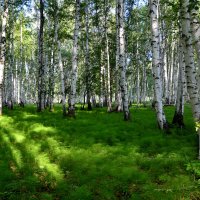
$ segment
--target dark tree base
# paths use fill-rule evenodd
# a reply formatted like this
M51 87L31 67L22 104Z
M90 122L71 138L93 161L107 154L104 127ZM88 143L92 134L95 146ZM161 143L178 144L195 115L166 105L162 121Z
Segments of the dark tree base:
M68 111L67 116L73 118L75 118L75 108L68 108Z
M131 119L130 112L128 113L125 112L124 115L124 121L130 121Z
M7 105L8 109L13 110L14 106L13 107L13 102L12 101L8 101Z
M92 110L92 106L91 102L88 102L88 106L87 110L91 111Z
M20 101L19 106L24 108L24 102L22 101Z
M171 134L170 130L170 126L168 122L166 122L163 124L163 128L166 134Z
M152 104L152 109L155 109L156 103L156 101L153 101Z
M67 115L66 106L63 106L63 116L66 117Z
M180 128L184 127L183 117L184 116L180 113L175 112L172 123L178 125Z

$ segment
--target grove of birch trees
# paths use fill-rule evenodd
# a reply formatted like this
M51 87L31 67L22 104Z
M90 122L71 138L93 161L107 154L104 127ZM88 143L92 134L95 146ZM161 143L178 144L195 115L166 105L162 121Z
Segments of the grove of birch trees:
M4 105L13 110L16 106L26 106L26 104L35 104L37 112L41 112L45 109L54 112L54 103L61 103L64 117L75 117L77 105L81 105L81 109L90 110L94 108L107 107L108 112L122 112L126 122L134 118L129 109L132 104L139 106L145 106L152 104L159 128L169 132L170 124L175 124L180 128L184 128L184 104L187 103L191 105L194 121L200 139L200 2L196 0L186 0L166 1L151 0L147 1L137 0L38 0L33 1L9 0L1 0L0 9L1 16L0 23L0 115L3 115L2 109ZM167 119L164 110L164 106L174 106L174 117L172 123Z

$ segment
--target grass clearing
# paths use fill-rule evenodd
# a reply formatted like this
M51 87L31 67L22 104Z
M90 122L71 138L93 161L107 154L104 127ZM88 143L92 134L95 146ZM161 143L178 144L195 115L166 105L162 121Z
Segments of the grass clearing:
M199 174L200 168L199 163L195 160L197 156L197 137L192 119L190 108L186 105L185 118L185 122L186 126L183 130L173 127L170 135L163 134L157 127L155 114L149 107L145 108L131 107L132 122L124 122L122 114L118 113L107 113L105 109L95 109L92 111L84 111L78 110L76 119L63 118L60 105L55 106L55 112L51 113L47 111L43 113L37 113L34 106L29 105L25 109L16 107L14 111L5 110L5 115L0 118L0 200L32 200L36 199L45 200L132 200L146 199L150 200L163 199L198 199L200 195L199 188L200 190ZM171 121L173 116L174 111L174 107L166 107L167 118Z

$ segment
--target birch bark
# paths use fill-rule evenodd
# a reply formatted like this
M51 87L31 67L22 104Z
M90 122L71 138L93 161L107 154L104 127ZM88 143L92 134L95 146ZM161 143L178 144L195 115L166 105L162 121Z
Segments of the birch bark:
M116 108L114 109L118 112L121 112L123 110L122 101L121 91L120 87L119 76L120 76L119 71L119 36L118 38L119 34L119 20L118 11L119 13L118 8L118 3L116 3L116 60L115 77L116 90L115 93L115 102L116 106L115 106Z
M43 27L44 29L44 0L40 0L40 22L39 39L39 57L38 55L39 63L38 80L38 104L37 111L39 112L43 111L45 107L44 93L44 65L43 46L44 32Z
M124 0L117 0L118 12L118 18L119 22L118 27L118 31L119 51L119 61L120 79L120 83L122 98L123 108L124 116L124 120L130 120L130 113L128 103L128 97L127 86L126 77L125 52L125 43L124 24Z
M200 104L198 96L198 90L196 78L196 71L194 63L194 54L192 40L191 27L190 22L191 18L190 17L189 4L189 0L182 0L181 3L182 3L180 11L180 16L182 16L181 20L182 30L182 38L184 42L183 44L184 48L185 56L185 65L186 63L185 69L187 85L187 90L189 94L192 107L193 115L195 121L197 125L197 129L199 137L199 160L200 158L200 128L198 128L200 123Z
M2 27L1 31L2 33L0 39L0 117L2 114L3 98L3 89L4 91L3 87L4 73L5 62L6 44L6 29L8 14L8 0L5 0L4 3L4 8L2 18Z
M76 8L75 21L74 38L73 44L72 57L72 73L71 88L71 92L69 102L68 115L74 117L75 117L75 111L76 95L76 91L77 75L78 65L77 67L78 45L79 28L80 8L80 0L76 0Z
M155 101L155 105L157 117L158 124L160 129L167 129L168 127L166 120L165 114L163 109L162 96L162 89L161 70L161 66L160 47L160 35L159 30L158 11L158 0L149 0L150 11L151 27L151 31L152 49L152 53L153 57L152 60L152 65L154 81L154 87Z
M184 111L184 94L185 76L185 62L184 58L183 45L182 46L183 40L182 42L180 38L179 45L179 67L178 72L179 70L178 81L176 105L176 108L175 113L173 119L173 124L177 124L179 127L183 127L184 125L183 117Z

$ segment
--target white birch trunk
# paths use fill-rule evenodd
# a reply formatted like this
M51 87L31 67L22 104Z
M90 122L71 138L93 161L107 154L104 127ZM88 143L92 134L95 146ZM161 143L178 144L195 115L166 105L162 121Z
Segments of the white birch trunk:
M118 7L118 3L116 3L116 60L115 77L115 83L116 87L115 96L115 102L116 106L115 110L118 112L121 112L123 110L122 101L121 91L119 79L120 74L119 73L119 24Z
M178 72L179 70L178 81L177 91L176 108L175 113L173 119L173 124L177 124L179 127L183 127L184 125L183 117L184 111L184 96L185 78L185 62L184 58L183 45L182 46L183 41L180 41L183 39L180 39L179 44L179 56L178 54L179 60L179 67Z
M73 44L72 57L72 73L71 88L71 92L69 101L69 105L68 112L69 116L75 117L75 110L76 96L76 92L77 74L78 67L77 65L78 47L78 43L79 29L80 11L80 0L76 0L76 8L75 21L74 38Z
M127 89L126 74L125 55L125 43L124 24L124 1L122 0L117 0L118 12L118 17L119 23L118 28L119 34L118 32L119 48L119 61L120 79L120 83L122 98L123 108L124 116L124 120L130 120L130 115L128 103L128 94Z
M107 111L110 112L112 111L111 94L111 88L110 77L111 79L110 74L110 59L109 48L108 33L108 29L107 24L108 20L107 18L109 17L107 17L109 10L108 1L106 0L104 0L104 11L105 19L104 17L105 22L104 27L105 25L104 29L105 39L105 47L106 45L105 52L105 57L106 63L105 63L107 67L107 107L108 105Z
M62 100L63 116L66 116L67 115L66 110L66 102L65 87L65 82L64 73L62 60L61 51L60 41L58 41L58 48L59 64L60 71L61 81L61 86Z
M181 20L182 28L182 37L184 42L185 62L186 66L185 69L187 81L187 90L189 94L192 107L193 115L194 119L198 126L200 123L200 104L198 96L198 90L196 78L196 71L194 63L194 56L191 31L190 21L189 4L189 0L182 0L183 3L181 7L181 11L180 16L183 16ZM199 136L199 160L200 158L200 128L197 128Z
M197 62L198 66L197 71L197 82L199 98L200 100L200 23L197 10L193 9L192 12L192 16L191 14L192 19L191 21L192 29L193 39L194 43L197 56Z
M153 54L152 62L154 82L155 98L156 104L155 106L157 115L157 119L160 129L166 129L168 128L165 115L164 113L162 99L162 88L161 71L161 67L160 48L160 35L159 31L158 12L158 0L149 0L150 9L151 27L152 47L152 56Z
M7 0L4 1L4 6L3 15L1 16L2 18L2 33L0 39L0 115L2 115L3 98L3 89L4 91L3 87L4 73L5 57L6 55L5 56L6 50L6 29L8 14L8 4Z

